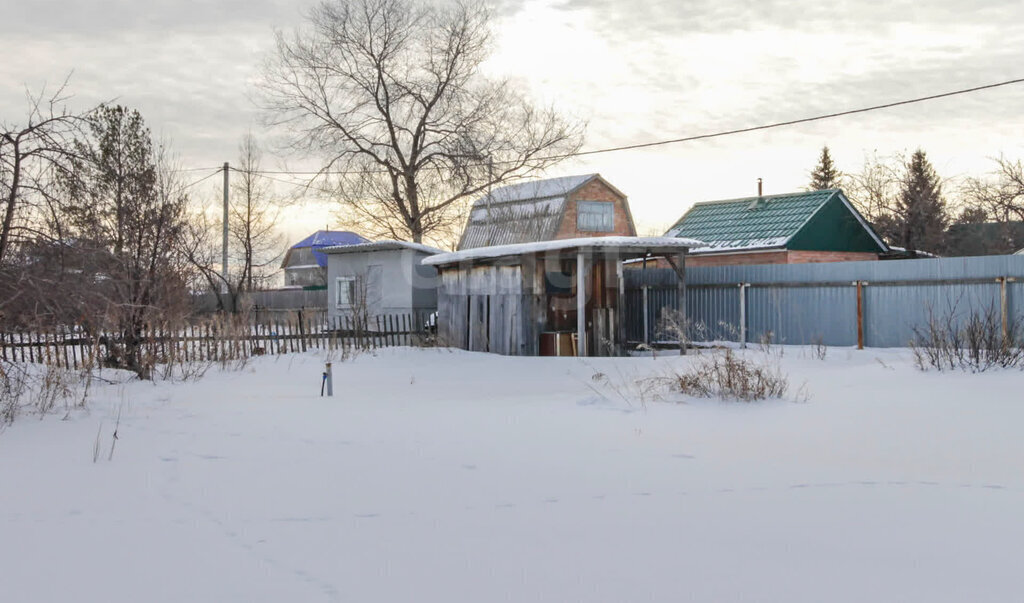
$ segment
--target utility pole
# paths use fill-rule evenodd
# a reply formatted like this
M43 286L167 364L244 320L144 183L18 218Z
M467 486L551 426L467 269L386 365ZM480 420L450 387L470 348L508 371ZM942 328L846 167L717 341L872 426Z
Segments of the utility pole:
M488 246L492 245L493 221L491 203L491 197L493 177L493 157L489 155L487 159L488 161L488 177L487 200L487 217L488 221L487 228L487 244Z
M225 162L223 166L223 216L222 239L222 290L225 294L229 293L228 280L228 231L229 209L229 162Z

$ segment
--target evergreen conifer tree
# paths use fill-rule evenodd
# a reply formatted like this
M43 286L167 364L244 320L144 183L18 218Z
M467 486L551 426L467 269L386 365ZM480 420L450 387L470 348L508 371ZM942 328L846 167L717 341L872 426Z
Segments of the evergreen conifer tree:
M840 181L843 175L835 166L830 154L827 144L822 149L818 164L811 174L810 190L820 190L831 189L840 187Z
M906 167L894 213L898 226L899 244L907 249L912 256L919 250L936 251L941 248L948 220L945 200L942 196L941 183L939 178L923 150L918 149L911 157Z

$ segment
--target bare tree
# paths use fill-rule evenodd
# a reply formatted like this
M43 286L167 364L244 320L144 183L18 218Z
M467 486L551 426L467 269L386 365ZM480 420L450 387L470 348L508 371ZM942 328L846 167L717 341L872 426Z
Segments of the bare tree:
M1020 160L1012 160L1000 155L995 161L997 168L986 178L968 178L963 189L963 194L971 207L981 210L998 221L1005 222L1012 220L1024 221L1024 163Z
M214 297L217 311L236 312L240 309L240 293L237 281L221 271L222 253L221 218L212 218L207 207L197 207L190 211L186 228L180 241L180 251L189 266L189 283L191 289L197 291L205 289Z
M37 95L27 94L29 108L26 122L19 125L0 122L0 201L3 205L0 227L0 267L8 262L12 246L20 233L28 236L41 234L38 230L34 231L30 225L33 218L31 212L49 201L49 187L55 172L67 170L67 162L73 151L72 140L79 126L80 118L69 111L65 105L66 99L66 81L51 94L42 91ZM43 209L53 209L51 204Z
M490 186L541 171L581 146L583 125L565 121L551 108L537 108L506 81L490 81L481 75L480 66L491 50L490 12L479 2L436 3L414 0L325 0L309 12L307 27L288 35L278 31L275 50L263 69L262 95L268 122L290 128L294 151L323 154L327 160L319 173L331 182L349 213L373 227L371 234L420 242L463 222L460 201L483 193Z
M275 202L265 180L260 176L262 152L257 141L251 133L244 136L239 146L239 160L232 179L228 221L229 239L230 272L226 274L222 271L221 237L222 219L219 213L214 218L207 207L195 208L191 214L186 235L182 242L182 252L192 268L201 288L206 288L217 298L217 310L235 312L241 311L241 297L246 292L255 290L268 282L282 252L282 239L276 230L281 208Z
M861 171L848 175L848 195L863 216L874 224L884 221L891 213L899 193L900 179L899 166L904 163L903 158L897 154L891 157L881 157L876 153L865 156Z
M923 150L917 149L908 159L899 153L887 158L881 158L876 154L866 157L862 171L851 176L850 197L859 210L872 224L878 233L891 244L903 247L912 256L923 250L933 252L944 251L946 227L949 221L947 204L942 190L945 183L936 173Z
M270 277L270 269L280 257L283 242L276 229L281 208L273 202L267 182L260 176L262 151L256 139L249 133L243 137L239 147L239 161L232 184L232 197L229 209L229 236L233 242L238 260L234 263L241 268L236 277L236 288L242 291L251 291L266 284Z

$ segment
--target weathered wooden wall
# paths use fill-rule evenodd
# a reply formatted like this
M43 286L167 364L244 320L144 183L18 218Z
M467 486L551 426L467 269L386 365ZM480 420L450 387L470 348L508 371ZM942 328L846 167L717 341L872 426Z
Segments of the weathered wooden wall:
M524 317L522 288L522 270L520 266L475 266L446 268L441 271L442 289L438 298L439 339L449 345L473 351L484 351L508 355L519 355L524 353Z
M547 271L560 271L558 258L545 259L534 255L520 257L521 265L498 265L452 266L441 270L442 287L438 297L438 338L444 344L472 351L483 351L508 355L539 356L541 333L551 328L548 324L548 297L545 281ZM619 276L616 260L600 259L591 265L586 281L588 304L588 349L592 355L614 355L620 342L621 300L619 293ZM572 296L575 296L576 278L572 277Z

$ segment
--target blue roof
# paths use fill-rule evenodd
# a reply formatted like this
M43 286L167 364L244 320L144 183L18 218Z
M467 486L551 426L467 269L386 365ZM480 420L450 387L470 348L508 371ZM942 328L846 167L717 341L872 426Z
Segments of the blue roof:
M348 231L335 231L319 230L292 246L292 248L313 247L317 248L327 246L359 244L369 242L369 240L355 233Z
M337 231L319 230L292 246L291 249L311 247L315 258L319 266L323 267L327 267L327 255L319 251L320 248L338 246L362 244L370 242L369 240L355 233L348 231ZM285 260L287 263L287 254Z

